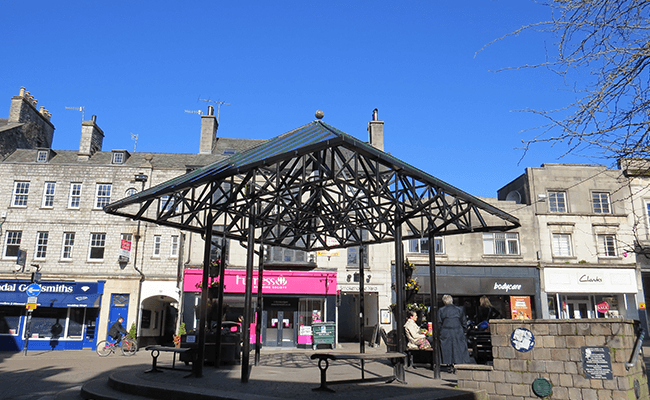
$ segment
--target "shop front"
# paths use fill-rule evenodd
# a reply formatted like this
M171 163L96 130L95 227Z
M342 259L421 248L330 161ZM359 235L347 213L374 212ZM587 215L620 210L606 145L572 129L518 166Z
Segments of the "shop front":
M95 333L98 322L100 301L104 288L104 281L94 282L65 282L45 281L40 283L41 290L39 294L30 298L26 292L31 281L5 280L0 282L0 351L18 351L24 348L27 326L28 306L31 312L28 350L79 350L85 348L95 349Z
M315 323L335 320L336 284L336 272L314 271L271 271L264 271L262 292L263 298L261 341L263 345L273 347L288 347L307 346L312 344L311 325ZM225 271L224 302L224 321L238 322L244 314L244 301L246 274L244 270L230 270ZM188 330L198 330L199 310L199 300L201 292L202 271L198 269L186 269L183 287L184 294L183 319ZM214 326L218 317L216 311L218 307L216 295L210 291L208 309L208 327ZM257 281L257 271L253 273L253 309L256 309ZM251 341L255 340L254 334L256 327L254 323L250 327Z
M539 296L540 288L539 273L536 267L502 267L498 266L474 267L438 266L436 281L439 307L443 307L442 296L449 293L454 299L454 304L463 307L468 320L476 324L480 322L476 320L482 296L486 296L490 302L492 307L498 311L501 318L510 319L533 319L541 317L541 306ZM431 287L428 266L417 266L414 274L421 286L419 293L415 296L415 302L423 304L428 308L430 304Z
M636 274L636 269L596 268L545 268L543 272L547 307L544 311L550 319L612 318L621 317L639 320L639 313L637 305L637 298L638 292Z

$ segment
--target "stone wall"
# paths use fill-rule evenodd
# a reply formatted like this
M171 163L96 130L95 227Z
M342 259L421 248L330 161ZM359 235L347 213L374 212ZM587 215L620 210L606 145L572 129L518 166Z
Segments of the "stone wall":
M649 399L647 378L644 361L641 354L635 365L628 370L625 365L630 361L636 341L634 321L626 319L584 319L580 320L496 320L490 321L494 360L492 366L478 365L457 365L458 388L485 390L490 400L520 400L539 399L533 389L533 382L539 378L544 378L552 384L552 394L543 398L555 399L591 399L595 400L612 399ZM583 360L586 348L602 348L608 349L611 360L611 379L594 378L593 370L586 376ZM517 328L525 328L534 335L534 346L528 351L519 351L512 345L511 337Z

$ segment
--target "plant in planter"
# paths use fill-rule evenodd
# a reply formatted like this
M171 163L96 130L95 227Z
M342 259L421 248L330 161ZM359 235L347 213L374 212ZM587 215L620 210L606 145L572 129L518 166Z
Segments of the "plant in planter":
M181 336L187 334L185 324L184 322L179 325L178 333L173 337L173 341L176 348L180 347L181 341Z
M137 332L136 326L133 322L126 336L131 339L135 341L136 340Z

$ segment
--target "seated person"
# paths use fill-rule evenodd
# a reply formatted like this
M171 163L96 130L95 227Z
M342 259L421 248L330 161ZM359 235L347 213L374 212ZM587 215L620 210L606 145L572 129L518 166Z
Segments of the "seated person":
M413 311L409 311L409 317L405 325L404 325L406 336L408 340L407 347L408 350L421 350L430 349L431 347L426 335L422 333L420 327L416 324L417 318L417 313Z

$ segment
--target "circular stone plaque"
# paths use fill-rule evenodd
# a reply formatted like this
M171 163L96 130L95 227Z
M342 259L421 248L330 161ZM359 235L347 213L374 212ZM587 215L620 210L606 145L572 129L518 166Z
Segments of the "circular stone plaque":
M533 381L532 385L532 389L535 394L539 397L544 397L549 396L552 392L552 385L547 379L543 378L538 378Z

